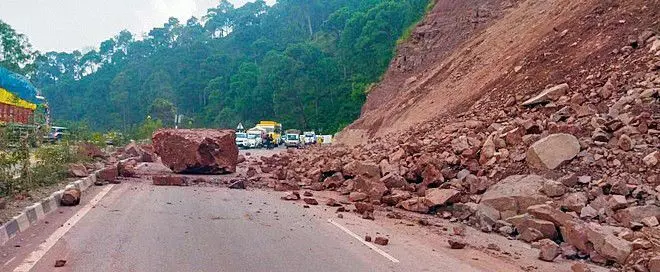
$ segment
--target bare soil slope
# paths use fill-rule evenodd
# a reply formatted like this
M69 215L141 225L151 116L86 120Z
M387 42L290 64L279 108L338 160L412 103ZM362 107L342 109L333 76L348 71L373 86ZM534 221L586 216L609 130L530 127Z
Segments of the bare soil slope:
M611 51L620 49L632 37L636 37L642 29L658 25L659 0L607 1L588 0L522 1L480 0L459 1L451 0L438 0L434 8L416 28L409 41L399 47L396 55L382 81L370 91L360 118L341 133L338 139L341 143L354 144L364 143L367 139L417 126L426 121L453 116L464 111L484 96L503 97L512 93L522 99L538 92L548 85L566 82L577 87L588 75L583 73L593 67L606 67L618 59Z

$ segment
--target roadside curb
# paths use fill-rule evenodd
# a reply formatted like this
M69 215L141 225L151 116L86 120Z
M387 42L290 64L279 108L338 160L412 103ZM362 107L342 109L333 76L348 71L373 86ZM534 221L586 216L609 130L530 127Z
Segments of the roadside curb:
M40 220L44 219L46 215L56 210L60 207L60 200L64 190L71 188L76 188L83 192L92 186L96 182L98 173L106 169L105 167L96 171L84 178L68 183L64 189L54 192L49 196L34 204L25 208L23 212L15 216L0 227L0 247L6 243L12 238L16 236L19 232L23 232L32 226L36 225Z

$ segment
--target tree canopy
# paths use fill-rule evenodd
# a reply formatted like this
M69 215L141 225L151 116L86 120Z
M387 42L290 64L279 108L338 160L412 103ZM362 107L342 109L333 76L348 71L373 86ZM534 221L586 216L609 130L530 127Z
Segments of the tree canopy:
M37 57L31 78L43 91L49 101L55 119L84 121L94 129L131 129L148 117L160 120L164 126L172 125L174 114L183 114L194 127L233 127L240 122L247 125L266 119L281 121L286 128L314 129L329 133L336 131L357 118L364 100L367 86L379 80L392 58L397 40L409 26L420 19L429 0L280 0L271 7L259 0L237 7L224 0L201 18L191 18L183 23L174 17L140 37L125 30L100 44L97 51L49 52Z

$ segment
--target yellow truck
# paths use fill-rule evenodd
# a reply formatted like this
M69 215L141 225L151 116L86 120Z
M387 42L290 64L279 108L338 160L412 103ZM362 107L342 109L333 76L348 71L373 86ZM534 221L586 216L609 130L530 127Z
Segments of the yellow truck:
M282 143L282 124L279 123L274 121L259 121L261 122L254 127L257 128L264 129L268 135L272 137L275 144L278 145Z

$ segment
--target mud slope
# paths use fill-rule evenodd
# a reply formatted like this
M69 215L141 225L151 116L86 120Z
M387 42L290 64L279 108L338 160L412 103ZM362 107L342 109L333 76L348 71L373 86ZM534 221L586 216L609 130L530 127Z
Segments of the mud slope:
M565 82L578 84L581 76L578 71L611 64L612 51L619 48L633 35L637 35L640 29L657 24L660 2L656 0L607 1L587 0L578 1L564 0L545 1L459 0L438 0L434 8L416 28L409 41L399 47L396 55L382 81L370 91L360 118L340 134L339 141L348 144L362 143L367 139L393 132L399 132L430 120L453 116L463 111L485 96L502 96L506 93L515 92L516 97L525 98L549 85Z

